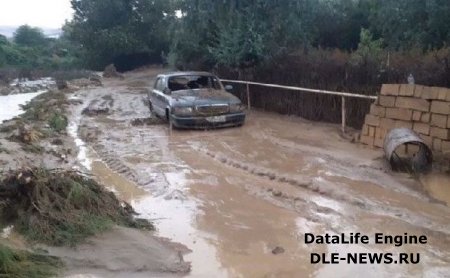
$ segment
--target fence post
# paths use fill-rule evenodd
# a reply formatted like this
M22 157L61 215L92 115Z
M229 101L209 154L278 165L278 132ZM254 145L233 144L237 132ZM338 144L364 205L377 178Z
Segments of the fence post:
M345 98L346 97L342 96L341 107L342 123L341 130L342 128L342 133L345 134L346 122L346 111Z
M247 99L248 110L252 109L251 108L250 93L249 84L247 83L246 85Z

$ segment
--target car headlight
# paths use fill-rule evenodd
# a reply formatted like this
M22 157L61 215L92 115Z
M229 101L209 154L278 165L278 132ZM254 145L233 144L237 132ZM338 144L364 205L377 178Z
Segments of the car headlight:
M183 116L187 116L192 115L194 110L193 109L192 107L173 107L172 109L172 113L176 115Z
M244 111L245 107L243 104L239 103L237 104L230 104L230 112L233 113L240 112Z

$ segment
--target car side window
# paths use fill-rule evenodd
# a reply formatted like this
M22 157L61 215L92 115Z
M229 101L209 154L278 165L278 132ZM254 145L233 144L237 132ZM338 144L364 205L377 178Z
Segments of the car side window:
M215 89L221 89L222 87L220 82L218 78L214 77L212 79L212 85L211 87Z
M165 87L166 87L165 84L165 79L163 78L161 78L159 85L159 89L160 91L164 91Z
M159 78L155 81L154 88L154 89L158 89L159 81L160 83L161 78Z
M158 78L156 82L155 83L154 89L161 91L163 91L164 87L164 85L163 78Z

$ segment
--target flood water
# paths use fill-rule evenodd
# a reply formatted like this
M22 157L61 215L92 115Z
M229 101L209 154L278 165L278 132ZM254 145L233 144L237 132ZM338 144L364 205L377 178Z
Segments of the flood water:
M131 119L149 117L141 95L127 91L126 83L122 88L117 82L112 86L78 93L85 103L102 101L102 97L112 98L111 115L80 119L78 125L99 132L86 146L87 150L83 156L90 158L92 173L123 199L130 202L141 217L152 220L157 228L157 235L182 243L193 251L183 257L193 265L189 277L356 277L443 277L450 272L450 208L444 203L431 200L417 181L405 175L389 172L381 152L350 143L339 136L339 126L313 123L294 117L251 111L244 127L207 131L170 131L166 125L142 126L130 126ZM401 235L406 232L417 235L426 234L429 244L397 247L373 244L348 246L328 245L308 245L304 243L304 233L337 233L359 232L370 235L379 232L394 235ZM419 252L423 259L419 265L338 265L310 264L310 252L345 254L349 252ZM449 193L441 185L447 181L447 177L437 178L430 176L426 183L431 195L442 196Z
M43 90L37 92L31 93L11 95L4 96L0 96L0 123L6 120L8 120L20 115L24 112L19 105L25 104L31 100L35 97L47 91Z
M421 181L423 185L425 190L435 199L445 203L448 206L450 206L450 176L440 173L433 173L428 175L421 177Z

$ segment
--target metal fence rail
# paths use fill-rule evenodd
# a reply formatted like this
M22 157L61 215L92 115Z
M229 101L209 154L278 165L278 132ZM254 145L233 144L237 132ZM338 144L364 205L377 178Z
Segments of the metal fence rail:
M372 100L375 100L379 97L375 96L371 96L359 94L355 94L343 92L330 91L326 90L322 90L306 88L291 86L287 86L275 84L270 84L238 80L233 80L221 79L222 82L229 83L242 84L246 85L247 101L247 105L249 110L251 109L250 90L250 85L253 85L266 87L296 91L307 92L321 94L332 95L337 96L341 96L342 100L341 105L342 114L341 128L343 133L345 132L346 124L346 104L345 97L352 98L356 98Z

